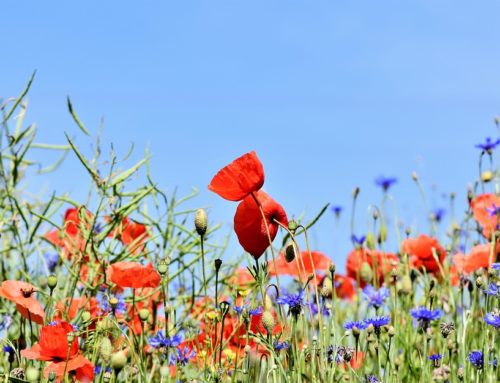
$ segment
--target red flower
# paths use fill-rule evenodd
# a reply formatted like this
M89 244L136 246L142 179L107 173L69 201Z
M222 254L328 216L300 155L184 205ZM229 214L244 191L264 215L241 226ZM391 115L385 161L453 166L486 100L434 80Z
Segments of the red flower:
M499 223L499 218L496 212L497 209L500 208L500 197L490 193L486 193L477 196L472 200L470 204L473 211L473 215L475 220L482 226L483 230L483 235L488 239L494 231L496 231L497 227Z
M335 274L335 287L336 295L341 299L353 300L355 293L355 280L349 277L344 276L339 274Z
M114 283L123 288L129 287L134 288L156 287L159 286L161 280L159 275L150 262L147 267L135 262L116 262L107 268L107 274L109 279Z
M443 261L446 255L446 251L438 242L435 238L425 235L421 235L417 238L413 238L405 239L402 243L402 253L407 253L410 257L410 265L415 268L424 269L429 273L434 273L439 271L439 266ZM434 253L438 257L439 263L436 260Z
M69 323L62 321L57 321L41 328L39 343L34 344L32 348L20 351L22 356L31 359L53 362L46 367L44 372L47 377L51 370L55 372L59 382L61 382L64 376L64 371L75 376L76 380L82 382L92 382L94 374L92 363L80 354L79 355L78 339L75 335L71 345L68 341L68 334L74 332L73 327Z
M495 262L500 251L500 243L497 243L496 248L492 251L491 244L487 244L477 245L472 248L468 256L460 253L453 255L453 262L455 265L458 272L465 274L469 274L481 268L487 268L491 266L491 264Z
M113 237L117 237L127 246L129 246L131 252L141 251L144 247L143 243L148 236L148 233L145 225L134 221L125 216L122 221L120 226L109 235Z
M21 315L27 319L39 324L43 324L44 322L45 314L43 308L33 294L36 292L36 287L26 282L11 280L6 280L0 286L0 296L1 296L15 303L17 308Z
M395 264L399 263L399 258L394 253L385 253L381 251L373 250L366 248L359 248L352 251L348 254L346 264L347 275L357 281L359 281L362 288L366 283L360 279L359 273L364 262L367 262L373 271L377 271L377 276L381 284L387 275L391 272Z
M223 198L232 201L239 201L243 199L253 192L257 192L263 186L264 180L264 174L263 167L255 152L253 151L238 158L218 172L213 178L207 189L216 193Z
M64 218L63 230L56 229L49 232L45 235L45 239L54 245L54 246L62 248L65 253L70 256L78 251L83 251L86 241L84 233L81 232L82 227L90 228L90 221L92 218L92 214L85 209L82 210L85 212L84 218L84 222L80 219L81 209L74 208L70 208L66 210Z
M260 257L270 245L265 223L262 218L262 214L257 204L252 195L249 195L239 204L234 219L234 228L241 246L256 259ZM288 224L286 213L281 205L276 202L267 194L261 191L254 194L262 207L271 239L274 240L278 230L278 224L273 220L276 220L284 225Z
M332 263L332 261L324 253L317 251L311 251L311 257L308 251L302 251L297 255L295 260L289 263L286 260L284 253L280 253L276 261L276 268L274 268L274 263L271 259L268 263L269 276L280 275L286 275L299 276L299 268L300 270L300 277L303 279L307 278L314 270L318 271L319 270L327 271ZM312 263L310 262L312 257Z

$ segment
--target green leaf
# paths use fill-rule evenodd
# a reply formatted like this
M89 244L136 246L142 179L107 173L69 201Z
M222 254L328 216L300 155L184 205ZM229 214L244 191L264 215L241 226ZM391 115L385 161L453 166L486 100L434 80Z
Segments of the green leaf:
M82 132L88 136L90 136L90 132L87 129L83 124L74 110L70 99L68 95L67 99L67 103L69 111L72 116L74 120L78 126L82 131Z
M29 90L34 79L36 73L36 69L31 76L29 81L19 97L17 98L12 107L6 115L3 120L2 124L6 122L11 117L15 110L22 100Z
M144 158L136 164L127 170L123 172L117 176L111 181L110 186L114 186L122 182L128 178L140 168L147 160L147 158Z

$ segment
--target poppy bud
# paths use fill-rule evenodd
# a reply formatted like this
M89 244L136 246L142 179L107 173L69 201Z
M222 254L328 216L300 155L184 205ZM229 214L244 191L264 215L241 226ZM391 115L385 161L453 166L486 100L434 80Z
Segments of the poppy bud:
M378 237L378 240L379 244L383 243L387 241L388 232L387 230L387 226L385 225L381 225Z
M480 277L477 277L476 282L476 286L479 290L483 284L483 280L482 277L478 276Z
M111 356L110 364L111 366L115 371L119 371L126 365L127 361L127 357L124 351L120 351L113 353Z
M203 209L197 209L195 215L195 227L198 234L202 237L206 234L207 228L207 215L205 210Z
M75 333L73 332L69 332L65 335L67 335L67 340L70 345L74 340L75 338Z
M353 199L356 199L360 192L360 188L359 187L355 187L352 192L352 195Z
M147 322L149 318L150 314L149 310L145 308L144 308L140 310L139 311L139 317L142 322Z
M222 260L220 259L215 259L214 263L215 267L215 271L218 273L222 265Z
M57 376L56 375L55 371L54 370L50 370L50 371L48 375L48 380L49 382L53 382L55 381Z
M393 337L396 333L395 328L393 326L389 326L388 331L388 333L389 337Z
M294 242L290 242L287 246L285 250L285 258L288 263L290 263L296 258L297 250L295 245Z
M288 229L294 234L298 227L298 223L294 220L293 219L289 221L288 225Z
M85 311L83 312L81 317L83 322L88 322L91 318L91 313L89 311Z
M331 279L326 277L323 279L323 283L320 292L321 296L325 298L327 297L331 297L333 292L333 284Z
M331 274L334 274L336 270L336 267L334 263L331 263L329 266L329 270Z
M357 326L353 326L351 329L352 333L355 338L359 338L361 332L359 328Z
M110 339L106 337L102 338L100 343L99 346L99 353L100 357L104 362L108 363L110 360L112 352L113 347L112 346Z
M374 209L372 215L374 220L377 220L379 217L379 211L376 209Z
M166 365L165 365L160 368L160 376L164 378L168 377L170 374L170 370L168 366Z
M405 233L407 237L409 237L411 233L411 229L410 227L406 227L405 229Z
M491 181L493 179L494 175L492 171L488 170L482 172L481 177L482 182L487 183Z
M365 282L366 283L370 283L372 280L373 276L373 272L370 265L366 262L363 262L362 267L361 265L360 276L361 280Z
M376 242L375 237L375 236L372 232L368 232L366 236L365 242L367 247L370 249L375 249Z
M47 280L47 284L50 289L51 290L52 290L56 287L58 280L57 281L57 276L52 274L52 275L49 276Z
M416 172L414 170L411 175L414 182L415 180L415 182L418 181L418 176Z
M30 382L34 382L38 381L39 377L40 374L38 369L33 367L28 367L26 371L26 379Z
M271 312L267 311L264 311L262 318L262 323L268 334L271 334L273 330L275 325L275 321L273 316Z
M163 276L167 273L168 269L168 265L166 261L167 260L161 260L158 262L157 269L158 273L162 276Z

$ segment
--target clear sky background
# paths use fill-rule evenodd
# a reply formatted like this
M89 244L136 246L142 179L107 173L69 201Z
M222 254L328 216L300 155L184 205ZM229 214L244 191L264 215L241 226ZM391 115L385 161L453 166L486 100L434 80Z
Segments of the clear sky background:
M473 146L496 133L493 117L500 112L500 30L498 23L500 4L496 1L467 2L463 1L223 1L160 1L10 2L3 4L0 19L2 34L0 73L0 96L5 98L19 94L33 70L38 72L30 94L27 121L38 123L40 142L65 143L64 132L68 132L85 151L89 152L90 142L73 123L66 107L66 95L70 95L77 112L94 135L104 117L104 143L114 142L118 152L125 153L132 141L136 149L129 164L141 158L147 145L153 154L152 171L161 188L171 190L176 186L186 194L192 186L201 189L195 204L209 207L211 222L224 222L224 232L230 232L236 204L222 200L205 188L218 169L243 153L256 149L266 171L265 188L293 217L303 212L311 219L327 201L348 208L353 187L361 187L356 233L366 233L366 206L380 202L382 192L373 182L378 175L397 176L399 181L392 190L402 221L426 233L429 227L410 172L418 171L432 208L448 207L443 195L454 190L463 208L467 185L476 179L479 150ZM312 237L315 249L322 250L342 265L350 246L348 213L342 216L337 226L330 211L316 227ZM44 190L70 191L77 200L85 198L88 183L84 171L71 154L57 173L43 177ZM242 253L234 238L226 257ZM49 162L44 153L40 151L34 154ZM38 188L43 184L34 180L31 187Z

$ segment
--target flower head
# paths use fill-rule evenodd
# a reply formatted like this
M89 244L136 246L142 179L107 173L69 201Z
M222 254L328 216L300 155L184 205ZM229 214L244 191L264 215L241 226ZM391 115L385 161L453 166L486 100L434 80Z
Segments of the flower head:
M367 324L365 322L353 321L348 321L346 322L345 322L343 327L347 330L352 330L353 328L357 328L358 330L362 330L367 328Z
M290 294L279 297L275 302L281 305L288 305L289 311L295 317L299 315L302 311L303 306L305 305L304 298L304 290L302 289L296 294Z
M288 350L290 346L288 342L286 341L281 342L278 340L277 340L273 343L274 349L277 353L278 352L284 349L284 350Z
M382 287L377 290L372 285L368 285L363 288L362 292L364 297L368 302L369 306L373 306L377 309L382 306L384 302L390 295L389 291L386 287Z
M196 356L196 352L194 350L187 347L183 347L185 348L179 348L177 349L177 353L170 356L170 365L177 365L184 366L189 363L189 361L195 357Z
M402 253L407 253L410 257L410 264L415 268L420 269L424 269L429 273L434 273L438 271L446 255L446 251L438 242L435 238L425 235L421 235L418 237L405 239L402 243Z
M431 361L436 361L441 360L443 356L442 355L442 354L437 353L439 354L432 354L427 358Z
M369 318L364 321L366 326L372 325L374 327L375 333L380 333L380 328L389 324L391 319L389 315L386 316L378 316L371 318Z
M443 315L443 311L439 309L430 310L425 307L421 306L410 310L411 316L417 320L422 328L426 329L432 320L437 320Z
M232 201L240 201L244 199L252 193L259 191L262 187L264 183L264 172L262 164L258 158L256 152L252 151L238 158L228 165L223 168L214 176L209 185L208 189L214 192L223 198Z
M380 176L375 179L375 184L383 189L383 191L387 191L390 187L396 183L397 183L397 178L393 177L388 177Z
M179 333L171 337L169 336L164 336L161 329L156 335L149 338L149 342L151 346L156 349L161 348L174 348L179 346L183 339L182 335Z
M482 369L484 364L484 359L482 351L478 350L477 351L473 351L469 352L467 359L472 365L478 369Z
M494 296L499 295L500 291L500 290L499 286L495 283L494 282L491 282L488 284L488 288L485 290L483 290L485 294L489 295L490 296Z
M339 216L343 209L343 207L339 205L335 205L331 207L331 211L338 217Z
M36 293L37 289L36 287L26 282L13 280L8 280L1 283L0 288L0 296L1 296L15 303L17 309L23 317L36 323L40 324L44 323L45 314L42 306L38 300L34 297L34 293Z
M132 288L143 288L150 287L154 288L159 286L161 280L159 274L153 267L151 263L146 266L141 265L140 263L123 261L114 263L107 268L107 273L110 280L114 283L123 288L129 287Z
M491 137L486 137L486 139L484 143L476 144L475 147L481 149L486 152L491 153L496 147L496 146L500 144L500 139L494 140L491 139Z
M489 313L486 314L484 318L485 322L491 326L495 327L496 329L500 329L500 312L496 311Z

